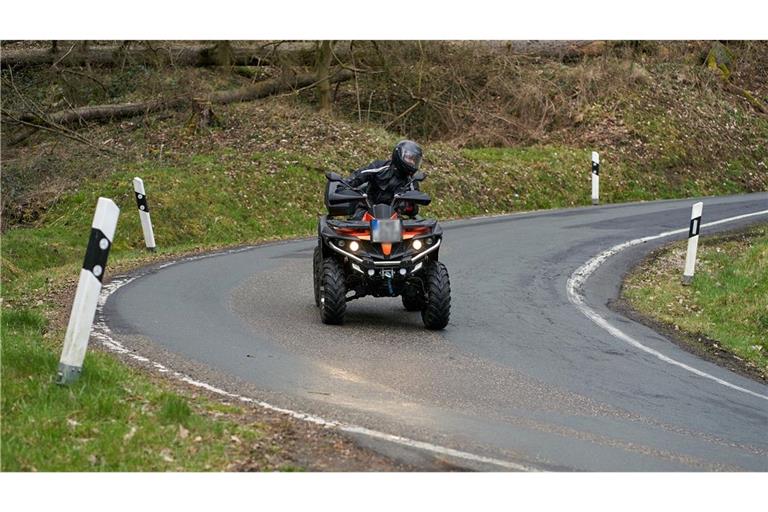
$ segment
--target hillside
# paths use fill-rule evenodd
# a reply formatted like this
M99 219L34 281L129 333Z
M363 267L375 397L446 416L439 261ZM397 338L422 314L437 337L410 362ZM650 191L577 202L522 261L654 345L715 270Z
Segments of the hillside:
M402 113L394 120L387 117L385 104L377 104L383 74L361 73L357 80L338 84L334 115L315 113L311 90L253 102L213 106L214 123L200 129L196 112L161 112L108 124L89 123L62 135L40 130L16 145L6 143L3 150L3 228L45 224L47 216L61 217L69 192L79 188L78 198L89 201L132 174L143 173L159 201L176 192L169 178L176 169L180 186L225 179L221 192L238 202L230 220L242 223L232 234L251 240L264 234L255 226L273 218L300 217L320 211L320 197L307 187L322 184L321 171L329 169L346 172L373 159L387 156L392 144L401 137L414 137L425 145L429 187L436 197L434 215L449 216L587 204L588 152L598 150L603 158L602 195L607 202L767 190L768 116L721 84L720 70L712 71L698 61L709 46L702 42L626 49L617 45L569 64L556 57L507 54L494 47L451 45L431 43L421 60L386 72L396 78L424 76L419 95L405 83L389 91L390 110ZM154 67L128 64L123 69L86 67L81 76L42 66L3 72L3 112L21 111L23 101L49 111L65 105L110 104L235 88L252 80L218 68ZM768 44L748 43L734 46L733 80L759 98L768 97ZM405 90L424 100L403 117ZM409 56L407 48L391 51L390 65ZM475 95L464 103L451 91L458 86ZM368 112L357 111L356 98L369 97ZM4 116L3 133L13 136L17 127ZM450 90L436 100L431 92L444 86ZM260 72L277 73L272 67Z

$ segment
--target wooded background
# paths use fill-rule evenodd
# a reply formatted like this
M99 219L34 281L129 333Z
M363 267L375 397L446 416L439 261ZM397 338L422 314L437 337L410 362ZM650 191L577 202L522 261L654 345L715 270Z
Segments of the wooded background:
M378 128L428 144L440 142L455 148L520 147L547 144L613 150L617 158L652 172L667 173L664 179L674 184L722 163L724 153L761 171L768 121L768 44L758 41L263 41L3 41L0 58L2 78L3 226L39 218L30 198L44 184L85 172L66 169L78 162L109 168L154 155L158 149L148 142L150 137L163 137L159 152L165 155L173 143L158 124L184 128L175 132L176 145L188 138L195 143L175 149L179 155L212 143L243 144L243 140L226 139L238 129L258 133L278 122L277 117L261 113L265 101L295 105L303 127L313 118ZM738 178L744 190L761 190L764 178L746 173ZM241 122L234 105L252 105L249 122ZM92 153L75 156L72 148L64 150L63 141L71 142ZM326 144L333 144L335 136L316 134ZM124 131L149 130L128 138Z
M312 92L314 102L320 111L340 110L366 122L374 122L418 137L444 138L475 131L488 131L488 124L502 124L505 135L487 133L486 144L540 140L546 133L582 119L584 106L633 83L654 80L643 66L644 59L697 59L702 66L721 70L718 85L745 98L756 112L767 114L763 43L756 42L722 44L714 42L578 41L449 42L388 41L244 42L218 41L207 44L174 42L131 41L95 42L32 42L14 41L2 43L3 121L8 145L21 142L36 129L56 130L73 136L71 126L122 119L160 111L183 110L194 113L201 128L215 121L215 105L255 100L276 94ZM105 77L105 70L165 69L178 70L186 67L208 68L227 83L221 89L181 77L178 82L162 83L132 79L129 84ZM36 98L26 93L17 76L31 68L49 70L43 77L59 87L58 97ZM121 103L112 102L132 86L136 101ZM739 48L740 64L734 75L731 46ZM598 59L586 70L576 64ZM341 83L353 81L352 86L340 88Z

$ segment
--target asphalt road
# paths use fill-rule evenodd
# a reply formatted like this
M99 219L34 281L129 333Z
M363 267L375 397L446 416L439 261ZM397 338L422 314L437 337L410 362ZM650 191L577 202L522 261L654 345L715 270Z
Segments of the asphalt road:
M619 471L768 470L768 400L724 386L641 351L596 325L568 300L565 284L573 271L601 251L628 240L687 226L693 199L570 209L447 223L441 256L451 275L453 298L451 323L440 333L424 330L419 314L406 312L398 299L366 298L349 303L345 326L323 326L312 298L311 259L314 240L279 243L151 270L110 296L103 313L112 331L129 347L206 382L277 405L432 444L539 469ZM584 285L585 304L629 336L675 360L757 394L768 396L768 387L693 356L650 329L610 310L605 303L617 296L622 276L645 253L684 234L632 247L607 260ZM498 469L361 436L359 442L429 469L445 464L477 469ZM704 223L768 208L768 193L704 199ZM764 216L702 229L702 235L768 219Z

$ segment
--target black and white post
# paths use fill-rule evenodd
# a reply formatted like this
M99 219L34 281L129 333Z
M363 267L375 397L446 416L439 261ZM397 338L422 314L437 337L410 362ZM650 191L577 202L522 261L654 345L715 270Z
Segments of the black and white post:
M599 205L599 182L600 162L600 158L598 152L594 151L592 153L592 165L591 169L592 185L592 190L591 195L592 205Z
M136 177L133 180L133 184L140 218L146 246L150 251L154 251L156 247L146 194L142 178Z
M72 383L78 379L85 356L105 270L108 256L112 243L120 210L111 199L100 197L97 204L84 261L81 272L65 337L57 375L57 383L64 385Z
M693 280L697 255L697 249L703 209L703 202L697 202L692 207L691 217L689 230L687 252L684 271L682 281L683 285L689 285Z

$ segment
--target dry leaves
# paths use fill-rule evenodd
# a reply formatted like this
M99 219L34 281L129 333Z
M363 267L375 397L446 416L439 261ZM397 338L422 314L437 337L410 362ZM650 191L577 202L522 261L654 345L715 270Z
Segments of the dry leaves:
M130 441L133 437L137 431L137 427L136 426L132 426L129 431L123 437L124 444Z
M174 458L171 455L171 450L167 448L164 448L160 453L160 457L166 462L174 462Z

